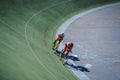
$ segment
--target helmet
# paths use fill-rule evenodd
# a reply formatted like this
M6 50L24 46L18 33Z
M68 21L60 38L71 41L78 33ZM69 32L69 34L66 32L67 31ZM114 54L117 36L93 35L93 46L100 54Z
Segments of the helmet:
M73 43L71 42L66 42L68 43L66 44L73 45Z
M67 42L67 47L69 48L73 47L73 43L71 42Z
M71 43L70 41L70 45L73 45L72 41Z
M71 43L69 42L67 42L67 45Z
M61 37L64 37L64 33L60 34L63 36Z

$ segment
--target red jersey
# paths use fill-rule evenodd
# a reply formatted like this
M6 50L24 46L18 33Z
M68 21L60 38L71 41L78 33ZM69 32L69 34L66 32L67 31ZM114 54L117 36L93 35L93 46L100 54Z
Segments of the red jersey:
M57 38L58 40L62 40L63 38L64 37L60 34L58 34Z
M69 44L66 43L64 46L64 50L69 51L71 51L73 47L73 43L71 44L67 43Z

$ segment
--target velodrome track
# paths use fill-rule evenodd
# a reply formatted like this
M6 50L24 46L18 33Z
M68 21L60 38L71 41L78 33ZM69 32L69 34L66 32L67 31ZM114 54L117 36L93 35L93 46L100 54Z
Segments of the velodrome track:
M100 3L96 0L93 0L89 2L87 0L83 0L83 3L80 1L80 5L72 3L75 1L79 1L80 0L69 0L61 2L61 0L55 0L54 2L50 2L53 0L48 0L44 1L40 0L30 1L24 0L26 1L20 0L22 1L16 0L18 1L14 0L10 1L8 0L4 1L5 0L1 1L0 10L1 8L0 17L1 17L0 22L0 28L1 32L0 37L0 45L1 43L0 50L0 80L49 80L61 80L62 77L62 80L78 80L78 79L71 71L64 67L60 61L59 60L58 56L55 55L51 49L52 41L54 34L53 30L54 31L56 31L57 27L71 15L78 13L79 12L74 12L80 8L82 11L81 7L83 7L86 5L88 5L92 7L91 2L96 3L96 6L100 6L98 5L103 1L108 1L106 0L101 0ZM84 75L80 67L81 65L81 68L87 67L91 70L88 74L92 71L93 67L94 66L90 63L85 63L85 66L84 64L80 65L78 63L78 66L74 64L72 65L68 64L68 66L72 68L70 69L73 71L81 72L81 74L78 73L77 75L81 75L79 80L83 80L83 77L81 76L86 76L88 78L84 80L88 80L89 76ZM83 53L89 49L85 50L84 45L76 45L76 42L74 42L76 46L74 47L83 47L80 51L83 50ZM80 61L77 63L81 62L85 62L79 57ZM78 53L74 50L73 51L73 55L74 54ZM65 42L68 40L66 39L63 41ZM68 5L67 1L68 2L70 3ZM60 4L64 4L63 6ZM83 57L87 57L85 56L83 55ZM95 4L92 6L94 7ZM77 3L79 2L74 2ZM67 39L67 34L66 37ZM76 49L78 48L73 48Z
M81 60L74 63L71 63L71 61L68 61L68 67L70 67L73 72L79 76L80 76L81 80L119 80L120 78L120 37L120 3L116 3L118 4L114 4L105 6L88 11L73 17L64 23L60 28L57 33L64 32L65 34L65 38L63 42L63 44L68 41L73 41L75 45L73 49L73 55L78 55L78 58ZM86 68L90 71L89 72L81 69ZM60 49L62 46L61 44L61 46Z

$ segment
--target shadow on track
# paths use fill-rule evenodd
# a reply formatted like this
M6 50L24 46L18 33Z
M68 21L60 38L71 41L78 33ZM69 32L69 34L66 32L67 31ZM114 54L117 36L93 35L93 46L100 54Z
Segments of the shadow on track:
M73 69L78 70L82 72L90 72L88 69L82 66L78 66L70 63L68 62L64 64L66 65ZM77 57L70 55L66 58L73 61L79 61L81 60ZM61 51L57 50L53 53L56 54L58 56L60 56Z
M66 58L73 60L74 61L80 61L79 58L71 55Z
M66 63L66 65L67 65L72 68L76 70L80 70L82 72L90 72L88 69L82 66L73 65L73 64Z
M67 59L70 59L74 61L80 61L79 58L71 55L69 55L68 54ZM61 51L56 50L54 53L58 56L60 55Z

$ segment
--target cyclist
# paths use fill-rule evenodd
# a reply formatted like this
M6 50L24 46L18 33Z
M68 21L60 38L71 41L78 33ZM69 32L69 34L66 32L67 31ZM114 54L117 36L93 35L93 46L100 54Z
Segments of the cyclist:
M61 42L62 41L64 37L64 33L60 33L62 34L58 34L57 37L53 43L52 49L55 50L57 50L58 47Z
M66 59L67 59L67 57L70 51L71 53L72 51L72 49L74 45L72 42L67 42L66 44L65 42L64 48L62 52L60 57Z

